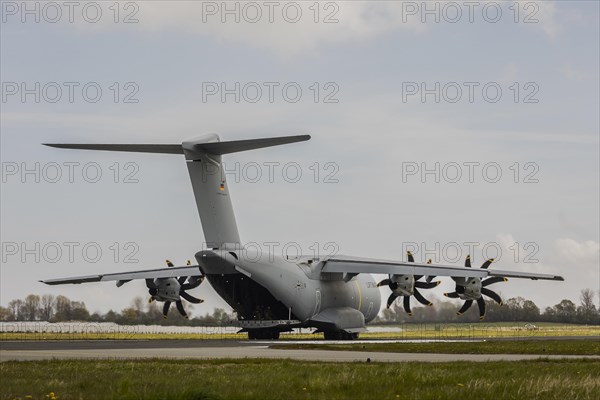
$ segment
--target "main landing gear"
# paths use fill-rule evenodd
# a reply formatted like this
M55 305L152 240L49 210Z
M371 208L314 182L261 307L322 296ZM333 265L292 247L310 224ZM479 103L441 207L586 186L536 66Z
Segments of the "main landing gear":
M355 340L359 338L359 333L352 333L341 330L328 330L323 332L325 340Z
M254 329L248 330L248 340L275 340L279 339L280 335L280 331L278 330L265 328L263 329Z

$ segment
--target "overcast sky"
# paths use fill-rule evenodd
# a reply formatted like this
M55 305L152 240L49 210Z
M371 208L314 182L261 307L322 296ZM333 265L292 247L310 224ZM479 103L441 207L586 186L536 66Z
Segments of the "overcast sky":
M147 296L143 282L132 282L118 289L111 283L52 287L38 283L38 279L163 267L166 257L181 265L201 248L204 240L185 164L181 156L69 151L40 146L44 142L175 143L214 131L227 140L309 133L309 142L225 156L228 182L243 243L277 242L276 251L294 242L309 254L315 246L326 252L331 241L340 254L390 259L405 259L404 250L411 248L419 261L434 256L441 263L459 264L470 251L476 265L502 251L492 268L560 274L566 282L517 281L495 286L504 297L524 296L545 307L568 297L577 302L581 288L599 289L599 2L576 1L448 3L397 2L360 1L269 3L220 2L158 1L77 3L72 9L60 3L30 2L24 10L21 2L2 1L1 48L1 147L2 169L1 214L2 253L0 305L31 293L53 293L84 301L91 311L125 308L135 296ZM208 300L193 311L200 315L226 305L206 283L193 293ZM454 286L446 281L436 296ZM263 176L254 180L257 163ZM294 183L298 166L302 176Z

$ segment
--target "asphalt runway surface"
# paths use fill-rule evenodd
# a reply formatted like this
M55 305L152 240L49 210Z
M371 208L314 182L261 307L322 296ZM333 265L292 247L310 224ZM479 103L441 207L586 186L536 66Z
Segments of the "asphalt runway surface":
M130 340L64 341L0 341L0 362L57 359L134 359L151 358L180 359L184 358L199 359L263 358L274 359L289 359L307 361L352 362L365 362L369 359L374 362L443 362L466 361L478 362L493 361L514 361L538 359L590 358L600 360L600 356L529 355L515 354L442 354L420 353L397 353L291 349L273 349L268 347L273 344L285 344L285 342L217 340Z

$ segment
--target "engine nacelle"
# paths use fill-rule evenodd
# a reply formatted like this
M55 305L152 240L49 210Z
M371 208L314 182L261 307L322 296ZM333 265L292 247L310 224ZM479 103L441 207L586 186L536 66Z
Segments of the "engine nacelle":
M391 275L390 278L391 283L390 288L395 295L400 296L412 296L414 293L414 286L415 280L413 275Z
M481 278L473 277L465 278L461 280L456 280L456 292L459 298L465 300L476 300L481 298L482 281Z
M155 288L149 290L153 300L160 301L170 301L174 302L180 300L180 292L181 286L176 278L158 278L154 280Z

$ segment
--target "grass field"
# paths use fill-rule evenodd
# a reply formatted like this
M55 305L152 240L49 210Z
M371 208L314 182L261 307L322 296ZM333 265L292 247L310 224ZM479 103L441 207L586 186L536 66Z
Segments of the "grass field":
M525 329L524 324L512 323L464 323L460 324L404 324L395 328L402 329L394 332L368 332L361 334L361 338L368 339L457 339L480 338L506 338L525 337L529 338L555 336L595 336L600 337L600 326L568 325L563 324L543 323L536 324L536 330ZM246 334L219 333L218 328L214 328L212 333L200 333L196 334L184 333L135 333L135 327L122 327L123 331L107 332L95 332L91 323L89 331L81 332L66 332L62 333L42 331L32 332L0 332L0 340L116 340L139 339L147 340L158 339L225 339L242 340L246 339ZM324 335L307 333L306 329L300 334L296 333L282 334L281 339L299 340L318 339L322 340Z
M2 380L0 395L2 399L49 399L105 399L109 398L128 399L324 399L454 399L465 398L498 400L505 399L596 399L600 397L600 362L578 360L471 363L342 363L326 363L261 360L216 360L210 361L188 360L169 361L165 360L125 361L66 360L61 361L7 362L0 364Z
M456 354L528 354L551 355L600 355L600 339L594 340L543 340L509 341L463 342L407 343L394 343L336 344L306 344L296 345L288 344L274 345L273 348L286 348L332 350L342 350L409 353L433 353Z

